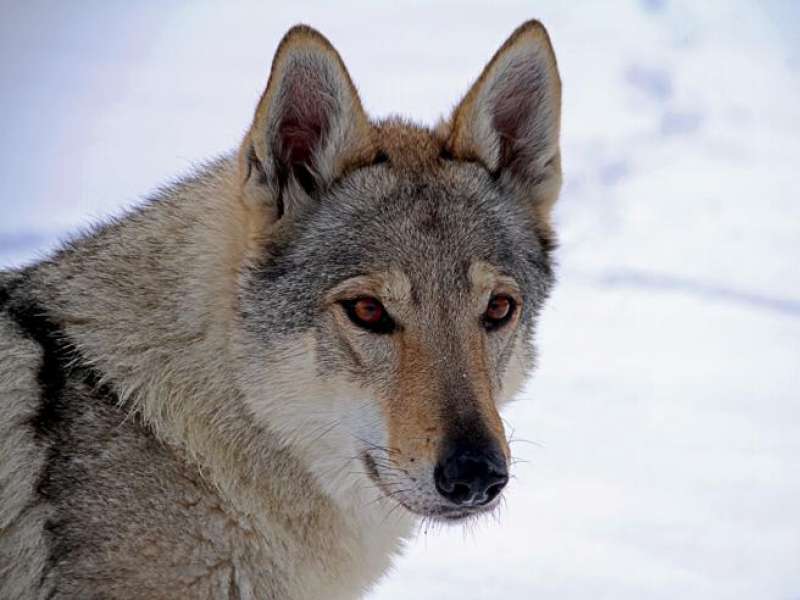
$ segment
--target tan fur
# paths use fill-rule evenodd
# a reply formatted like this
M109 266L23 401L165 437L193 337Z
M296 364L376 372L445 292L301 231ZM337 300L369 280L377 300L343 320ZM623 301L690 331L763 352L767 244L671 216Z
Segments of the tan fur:
M397 451L396 462L408 468L410 462L433 463L441 449L439 445L444 436L444 423L439 410L439 399L443 392L440 386L437 341L414 332L404 331L398 335L398 346L395 357L386 359L390 362L389 371L397 374L390 385L394 392L391 397L384 397L383 403L387 421L389 447ZM452 327L463 328L466 333L462 340L467 358L467 365L481 411L494 434L508 455L508 449L503 426L497 408L488 367L484 337L478 329L471 326L473 312L479 314L492 292L509 293L521 302L518 288L513 279L502 275L490 265L476 260L469 269L473 287L469 305L472 310L460 315L452 315ZM401 272L388 272L350 279L335 287L329 295L327 306L334 312L336 321L345 339L352 335L365 335L355 330L341 311L331 309L340 298L369 296L381 298L385 305L407 322L413 322L415 312L408 278ZM414 139L418 135L410 128L408 137ZM352 343L353 353L359 354L358 345Z
M372 161L376 153L375 131L364 110L357 92L338 52L322 34L306 26L296 26L284 37L276 51L267 85L258 103L252 125L240 147L238 162L240 180L244 185L243 196L250 199L250 205L273 204L274 197L265 197L265 189L246 184L251 170L247 162L252 151L263 165L270 165L272 150L269 146L269 138L263 134L273 128L276 117L276 105L279 101L278 94L289 67L296 61L303 61L316 54L326 56L335 67L334 77L339 79L342 98L336 100L343 101L342 112L347 117L336 131L332 132L328 150L330 166L324 176L330 180L352 169ZM277 192L274 187L266 190L269 195L274 196ZM273 173L267 173L267 179L272 178Z
M398 449L401 455L400 462L405 463L416 461L431 464L435 461L442 430L442 417L438 412L438 399L442 394L438 381L430 366L437 362L432 350L414 335L404 335L400 342L398 371L394 397L385 399L384 404L387 415L389 439L389 447Z
M146 256L117 256L117 289L97 288L93 273L82 268L93 252L84 250L67 257L58 270L46 274L52 290L68 289L59 282L68 280L89 295L81 299L54 294L50 304L86 359L101 369L123 394L123 400L184 460L195 466L202 478L191 477L193 487L205 488L207 509L193 503L193 520L205 514L206 528L213 522L221 504L225 505L226 541L216 538L214 548L180 548L181 533L172 546L160 539L161 552L180 555L208 552L205 562L212 565L219 550L239 555L236 569L239 585L271 590L262 565L278 561L283 586L290 598L351 598L381 574L411 523L402 519L379 530L373 529L385 513L379 498L362 499L349 513L339 512L307 472L302 459L275 445L276 440L250 427L250 419L230 382L235 380L236 348L230 345L230 323L236 320L234 291L224 283L237 276L230 268L241 261L246 229L238 199L234 162L223 165L212 183L218 193L195 195L190 188L181 201L181 223L161 214L160 223L141 223L148 228L147 237L185 246L187 253L162 255L159 260L176 263L165 270L179 277L172 283L151 280L156 286L142 294L143 281L153 273L147 273ZM149 539L131 536L128 544L107 558L122 568L138 569L139 557L155 550ZM230 568L222 563L219 574L212 568L197 577L197 597L216 597L213 581L228 581ZM177 597L188 581L167 582L146 571L143 575L164 591L164 596L148 593L146 597ZM139 317L155 310L176 315L170 328L153 327ZM126 303L147 303L127 314L102 307L114 301L109 294L126 297ZM139 597L137 590L145 582L133 580L116 592L127 597ZM279 466L290 476L279 479L262 476ZM293 378L301 377L303 369L296 365L291 369ZM374 514L360 510L369 501L374 503ZM375 530L383 541L370 541L367 534ZM166 317L155 313L151 318L155 322ZM24 491L16 481L12 489Z
M477 104L483 91L496 75L503 62L512 59L514 54L525 52L529 47L533 53L543 52L547 54L544 60L550 70L551 84L555 86L556 92L560 96L561 86L551 42L548 33L539 21L528 21L517 29L496 52L472 87L454 112L451 123L451 131L448 141L451 150L464 159L471 158L485 158L474 154L480 150L476 147L477 139L483 134L475 129L478 120L474 115L479 108ZM489 167L494 166L491 161Z
M428 130L422 128L395 118L382 122L377 129L377 137L380 147L387 155L392 164L402 169L414 170L431 169L439 158L444 147L442 140L432 136Z
M549 231L551 210L557 199L561 183L561 159L557 144L560 127L561 83L555 56L549 36L544 26L539 21L531 20L520 26L497 51L456 109L448 123L440 125L440 134L445 140L445 144L455 157L464 160L477 160L483 162L490 170L496 168L500 158L498 146L499 142L488 123L485 104L500 74L514 68L514 63L526 60L538 63L546 74L541 84L547 87L548 104L545 108L550 115L550 122L553 128L551 142L554 153L546 158L549 175L528 192L535 200L535 211L544 229Z
M493 157L481 151L479 115L471 114L505 56L533 43L546 64L552 52L542 26L528 22L502 47L450 121L436 133L398 120L370 123L339 54L323 36L304 25L291 30L278 48L266 88L238 153L221 158L146 206L75 241L52 258L21 272L0 274L0 290L4 295L0 324L0 598L60 597L342 599L360 597L380 578L410 535L417 515L443 515L433 473L444 449L449 422L466 414L482 424L508 458L508 447L498 407L517 391L533 357L523 341L519 312L490 340L480 321L492 293L507 293L523 305L519 281L471 255L463 257L468 275L457 291L444 288L417 264L338 275L312 307L313 327L261 327L258 299L273 288L254 284L278 243L295 234L294 222L318 199L294 177L278 171L276 134L280 118L294 110L291 86L299 66L316 71L329 126L315 148L309 176L329 187L349 174L353 178L389 159L379 182L390 190L423 174L445 189L487 190L488 174L450 159L484 161L491 170ZM390 336L375 336L360 329L344 314L341 302L362 295L378 298L404 327ZM537 186L537 223L544 227L561 172ZM83 475L58 482L59 453ZM66 487L66 497L43 493L49 478ZM56 372L59 396L51 399L47 367ZM65 550L57 542L70 536L81 540ZM443 315L441 307L455 298L457 309ZM559 169L558 155L548 158L547 169ZM289 292L301 296L310 290L295 285ZM418 225L392 221L400 231ZM41 333L42 322L58 333ZM551 84L558 82L554 58ZM293 310L291 297L280 310ZM35 314L20 316L29 305Z

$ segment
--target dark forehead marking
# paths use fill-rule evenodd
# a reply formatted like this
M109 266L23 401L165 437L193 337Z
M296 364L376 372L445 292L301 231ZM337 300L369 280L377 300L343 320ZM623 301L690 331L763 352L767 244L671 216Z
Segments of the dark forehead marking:
M442 223L438 203L430 200L420 206L415 212L416 224L422 234L430 235L434 235L440 232ZM419 186L418 192L421 196L428 188L424 184Z

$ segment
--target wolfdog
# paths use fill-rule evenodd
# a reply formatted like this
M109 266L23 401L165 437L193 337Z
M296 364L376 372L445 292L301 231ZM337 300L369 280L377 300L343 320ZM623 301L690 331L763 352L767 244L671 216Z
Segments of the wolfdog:
M328 599L360 597L383 574L422 518L456 523L495 509L508 478L509 449L498 409L515 394L534 363L534 323L554 280L551 210L560 189L560 78L547 32L534 20L519 27L496 53L449 119L430 129L394 117L376 122L366 114L340 56L326 38L306 25L292 28L279 44L265 89L240 148L157 193L140 208L75 238L45 261L0 273L0 598L223 598Z

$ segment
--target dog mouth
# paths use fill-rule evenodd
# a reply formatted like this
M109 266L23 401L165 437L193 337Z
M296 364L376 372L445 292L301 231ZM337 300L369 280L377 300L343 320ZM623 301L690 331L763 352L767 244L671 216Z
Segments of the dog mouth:
M382 479L376 461L368 452L364 452L361 457L366 469L366 472L370 479L383 494L387 498L402 506L406 510L418 516L435 519L452 524L465 521L490 512L498 505L497 500L486 505L470 507L448 505L443 503L424 508L412 506L398 493L391 490Z

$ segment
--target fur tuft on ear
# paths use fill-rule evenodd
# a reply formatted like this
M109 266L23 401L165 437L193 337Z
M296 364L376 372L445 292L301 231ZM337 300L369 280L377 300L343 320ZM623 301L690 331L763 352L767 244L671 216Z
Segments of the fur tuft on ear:
M546 220L558 194L561 178L559 140L561 96L561 84L554 53L546 29L537 21L528 21L518 28L494 55L479 78L456 109L446 131L446 149L457 159L479 161L504 183L533 200L538 214Z
M361 162L369 162L374 152L373 129L362 107L359 97L339 54L325 37L310 27L300 25L294 27L285 35L276 52L267 86L258 105L253 123L241 147L239 160L245 199L252 203L273 205L275 219L282 217L289 196L298 194L310 195L329 184L349 168Z

